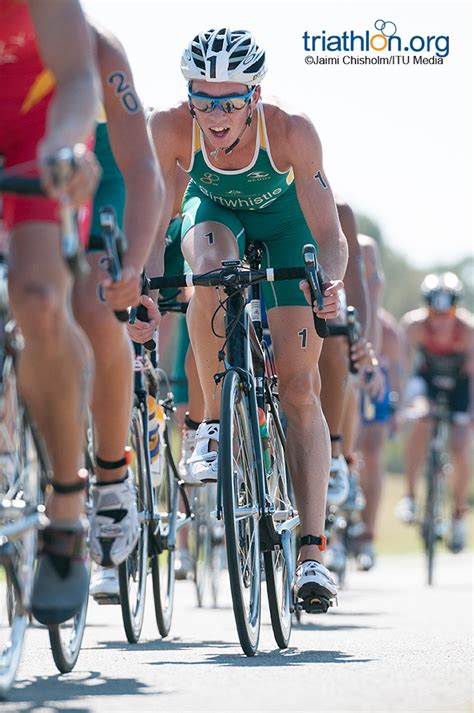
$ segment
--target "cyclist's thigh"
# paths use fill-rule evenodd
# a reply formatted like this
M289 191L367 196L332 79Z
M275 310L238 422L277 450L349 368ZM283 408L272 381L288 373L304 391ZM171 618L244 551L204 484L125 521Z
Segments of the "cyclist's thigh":
M174 383L173 390L175 405L186 404L188 401L188 388L185 367L185 361L190 342L186 319L179 314L177 339L175 349L176 349L172 374L172 379Z
M182 219L180 215L176 215L170 222L167 229L165 239L164 268L164 276L174 276L183 274L185 269L184 264L184 258L181 248L181 231ZM177 299L180 295L182 299L183 292L181 289L173 288L160 289L160 298L165 299Z
M358 447L366 453L378 453L384 444L387 430L386 423L378 421L374 422L363 422L359 430Z
M297 385L301 385L302 390L308 389L308 397L312 398L315 393L319 394L320 388L320 380L318 366L318 362L322 346L322 340L315 332L312 309L308 306L287 306L273 308L268 311L268 318L280 387L280 392L283 399L286 386L293 388Z
M470 440L469 438L470 434L470 426L469 422L457 423L454 421L451 426L450 433L450 449L453 454L461 454L468 453Z
M263 243L264 249L262 264L263 268L269 267L276 268L303 265L302 251L305 244L315 242L293 191L289 190L287 194L278 199L265 209L253 211L238 211L238 216L244 226L247 239L257 240ZM298 280L271 283L263 283L263 291L265 303L269 310L274 307L303 306L308 305L300 288Z
M220 266L222 260L239 258L243 256L245 243L244 229L240 221L232 211L218 205L204 196L191 196L183 201L182 248L183 254L187 263L193 272L200 272Z
M43 101L25 115L20 115L8 130L5 144L1 145L0 152L4 158L3 168L7 170L25 164L30 166L26 173L27 177L38 177L39 171L36 163L37 147L45 132L47 119L48 101ZM58 202L44 197L6 194L2 196L3 212L3 218L7 226L11 230L18 225L31 221L59 223Z
M104 280L107 274L100 261L104 255L102 251L100 252L92 250L87 252L87 261L90 267L88 274L80 280L75 280L72 297L74 314L77 320L89 336L92 331L100 330L105 342L110 331L115 335L123 329L123 324L117 320L112 309L103 299L98 289L99 283Z

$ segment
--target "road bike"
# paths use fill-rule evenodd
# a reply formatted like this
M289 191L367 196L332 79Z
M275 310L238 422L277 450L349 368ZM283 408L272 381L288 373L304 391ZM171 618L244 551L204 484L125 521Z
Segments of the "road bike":
M435 555L438 542L441 541L447 529L449 514L449 496L447 484L447 471L449 467L449 436L451 417L449 406L449 392L439 389L430 408L431 430L426 461L425 476L426 488L420 529L426 555L427 573L427 580L429 585L433 585Z
M45 489L52 474L46 450L18 390L17 383L17 366L24 344L22 334L9 312L6 256L1 256L0 263L0 448L1 452L0 495L0 656L0 697L5 697L13 683L20 658L24 636L30 616L37 548L38 532L49 524L43 503ZM72 623L48 628L54 660L61 671L71 670L77 658L85 620L84 606ZM61 252L74 278L83 274L88 269L79 240L73 211L66 204L60 207ZM14 193L24 195L45 195L38 179L16 175L13 170L0 172L0 193ZM51 162L54 179L58 184L67 179L74 167L74 159L70 149L62 149Z
M257 653L261 616L261 569L263 560L273 632L278 646L284 648L288 646L291 630L291 615L296 605L313 612L326 611L331 602L323 597L297 603L293 602L292 583L295 564L293 555L295 531L299 523L299 516L292 499L290 482L285 453L286 438L281 421L281 411L278 395L278 382L273 363L263 337L261 313L261 282L287 279L308 279L312 297L322 309L323 302L315 246L306 244L303 253L305 267L260 269L263 252L261 244L255 242L248 246L247 256L250 267L244 267L240 260L223 261L222 268L204 274L149 279L150 289L190 285L222 287L226 298L221 299L221 306L225 311L224 348L218 353L225 370L215 376L216 384L222 382L221 397L221 417L217 495L217 517L224 520L227 560L235 621L242 649L249 657ZM315 316L315 325L320 336L327 336L326 322ZM248 301L245 294L248 287L250 292Z
M135 356L134 367L134 401L131 421L129 443L131 458L130 468L137 491L140 526L140 536L136 547L119 569L120 600L125 631L129 642L134 643L138 641L143 623L147 574L151 571L153 589L155 617L160 635L166 637L170 630L173 611L175 575L175 555L178 532L191 523L192 511L184 486L179 476L170 443L171 422L175 409L172 393L165 372L156 366L155 342L151 341L144 346L134 343ZM160 437L159 472L151 467L148 426L149 422L149 396L162 411L164 419L163 429ZM136 315L143 321L147 321L146 311L139 308ZM179 502L183 503L184 513L179 508Z

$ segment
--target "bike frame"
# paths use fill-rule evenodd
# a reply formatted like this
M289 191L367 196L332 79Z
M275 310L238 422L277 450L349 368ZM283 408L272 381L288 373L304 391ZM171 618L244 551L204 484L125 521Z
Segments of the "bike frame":
M258 421L258 408L265 409L265 389L269 369L274 377L272 365L263 342L263 332L261 302L261 286L258 282L250 287L250 298L247 304L241 291L231 287L224 288L228 298L225 323L226 341L228 345L228 356L223 358L225 371L214 378L219 382L229 370L235 370L242 378L245 388L247 401L251 418L252 437L254 442L256 462L260 544L262 552L282 548L288 566L292 572L294 568L291 534L300 524L300 519L296 509L291 512L279 511L277 516L282 522L274 524L275 513L271 502L266 497L266 476L264 467L262 446ZM278 413L274 406L271 391L267 391L267 395L282 443L286 441ZM217 516L220 520L223 516L222 487L218 480L217 489ZM260 269L261 252L260 248L255 248L251 261L252 269ZM242 509L242 518L246 518L255 511L247 507ZM291 576L287 580L289 602L293 601L291 589Z
M139 513L139 519L151 528L152 543L159 555L165 549L174 550L176 546L177 532L190 523L192 516L184 489L180 485L180 481L171 451L166 428L164 442L167 452L165 456L177 482L177 487L173 496L173 506L170 513L166 514L158 512L155 508L152 483L148 436L148 411L147 398L148 392L145 375L147 370L144 359L144 350L142 344L134 343L135 358L134 371L134 392L142 419L144 452L146 456L145 460L147 485L149 501L154 509ZM180 491L184 496L186 513L179 513L177 509L177 502ZM169 420L169 411L174 407L163 402L167 422Z

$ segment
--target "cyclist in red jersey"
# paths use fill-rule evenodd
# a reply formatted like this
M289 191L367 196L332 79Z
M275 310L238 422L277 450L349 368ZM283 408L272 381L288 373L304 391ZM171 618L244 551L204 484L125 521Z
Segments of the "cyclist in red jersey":
M423 280L421 291L426 307L407 313L402 319L408 350L408 364L414 364L415 379L407 391L413 391L433 402L438 391L446 391L452 416L451 433L452 488L454 503L448 544L453 553L464 549L466 537L466 525L465 518L468 508L469 464L469 432L474 413L474 314L457 306L462 293L462 284L455 274L449 272L440 275L430 274ZM397 513L404 522L414 522L416 514L415 491L418 472L425 458L430 425L430 420L421 416L414 424L409 435L405 451L405 470L407 482L407 494L398 504Z
M11 308L25 338L25 346L19 366L20 388L30 411L46 442L54 471L53 492L47 504L50 525L44 533L33 598L33 613L42 623L58 623L71 617L81 606L87 594L88 576L85 558L84 500L83 493L84 479L80 475L84 414L91 377L89 346L71 316L70 299L71 279L59 250L58 197L77 207L90 197L98 178L97 162L84 145L92 131L99 100L99 93L90 35L78 0L0 0L0 151L7 169L17 165L19 174L25 174L21 164L37 161L39 174L48 194L48 199L4 196L5 221L10 231L9 262L9 296ZM59 191L53 185L47 160L65 146L74 150L77 166L72 179Z

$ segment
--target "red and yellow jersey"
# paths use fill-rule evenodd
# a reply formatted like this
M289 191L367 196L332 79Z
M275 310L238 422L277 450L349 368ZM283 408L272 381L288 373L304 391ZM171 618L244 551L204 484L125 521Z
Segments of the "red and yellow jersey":
M3 131L17 119L27 114L53 92L55 83L53 75L44 66L35 38L35 32L27 4L21 0L0 0L0 145Z

